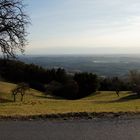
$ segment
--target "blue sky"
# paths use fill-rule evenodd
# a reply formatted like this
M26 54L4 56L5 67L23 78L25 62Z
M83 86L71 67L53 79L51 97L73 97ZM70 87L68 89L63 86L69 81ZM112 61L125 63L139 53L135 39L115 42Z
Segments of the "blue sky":
M140 0L24 0L27 5L26 10L29 15L31 19L32 24L29 28L29 44L26 48L27 54L78 54L111 53L136 53L140 52Z

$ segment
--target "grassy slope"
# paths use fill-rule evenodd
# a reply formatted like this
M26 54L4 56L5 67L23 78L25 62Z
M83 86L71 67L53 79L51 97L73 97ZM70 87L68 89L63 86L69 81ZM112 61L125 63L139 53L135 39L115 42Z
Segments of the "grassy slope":
M23 102L20 102L20 97L18 97L18 101L16 103L12 102L12 97L10 91L16 85L8 83L0 82L0 116L10 116L19 115L26 116L30 115L49 114L63 113L74 112L140 112L140 99L135 99L135 97L130 97L134 99L129 100L130 93L128 92L121 92L120 97L119 97L114 93L116 92L101 92L93 96L93 95L83 99L73 101L69 101L60 99L55 99L51 97L47 96L44 96L42 93L35 90L30 90L26 95Z

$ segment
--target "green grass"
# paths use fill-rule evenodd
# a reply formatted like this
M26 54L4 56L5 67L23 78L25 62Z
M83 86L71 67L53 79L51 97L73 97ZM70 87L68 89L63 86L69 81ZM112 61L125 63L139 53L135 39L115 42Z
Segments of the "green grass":
M81 112L94 112L98 113L103 112L112 112L116 113L121 112L140 112L140 99L135 98L135 96L131 96L131 93L126 91L120 93L120 97L119 97L114 93L116 92L111 92L105 91L99 92L95 95L92 95L83 99L77 100L73 100L75 101L69 100L57 99L50 96L46 96L42 93L32 89L26 95L23 102L20 102L20 98L19 96L17 102L14 103L10 91L16 86L13 84L1 82L0 83L0 116L21 116L40 115L55 114L60 113Z

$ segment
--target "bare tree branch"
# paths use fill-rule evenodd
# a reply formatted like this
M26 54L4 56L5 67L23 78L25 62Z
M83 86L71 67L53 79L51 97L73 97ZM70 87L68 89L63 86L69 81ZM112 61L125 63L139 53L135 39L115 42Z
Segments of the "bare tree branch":
M8 58L10 57L15 58L17 50L18 51L21 51L19 52L24 53L24 46L25 46L27 42L26 38L27 34L26 30L27 26L29 23L29 17L25 14L24 9L24 7L23 0L0 0L0 44L1 52L2 52L4 57Z

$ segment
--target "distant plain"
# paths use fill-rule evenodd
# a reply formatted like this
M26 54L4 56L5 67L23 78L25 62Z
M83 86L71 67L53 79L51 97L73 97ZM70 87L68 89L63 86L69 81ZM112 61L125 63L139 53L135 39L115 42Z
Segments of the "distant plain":
M19 59L27 63L33 63L42 66L46 68L58 68L60 67L66 69L68 73L83 72L90 72L98 74L100 76L127 76L130 70L135 70L135 69L139 70L140 68L140 55L136 54L138 55L119 54L111 55L99 55L95 54L97 55L32 55L21 57Z

